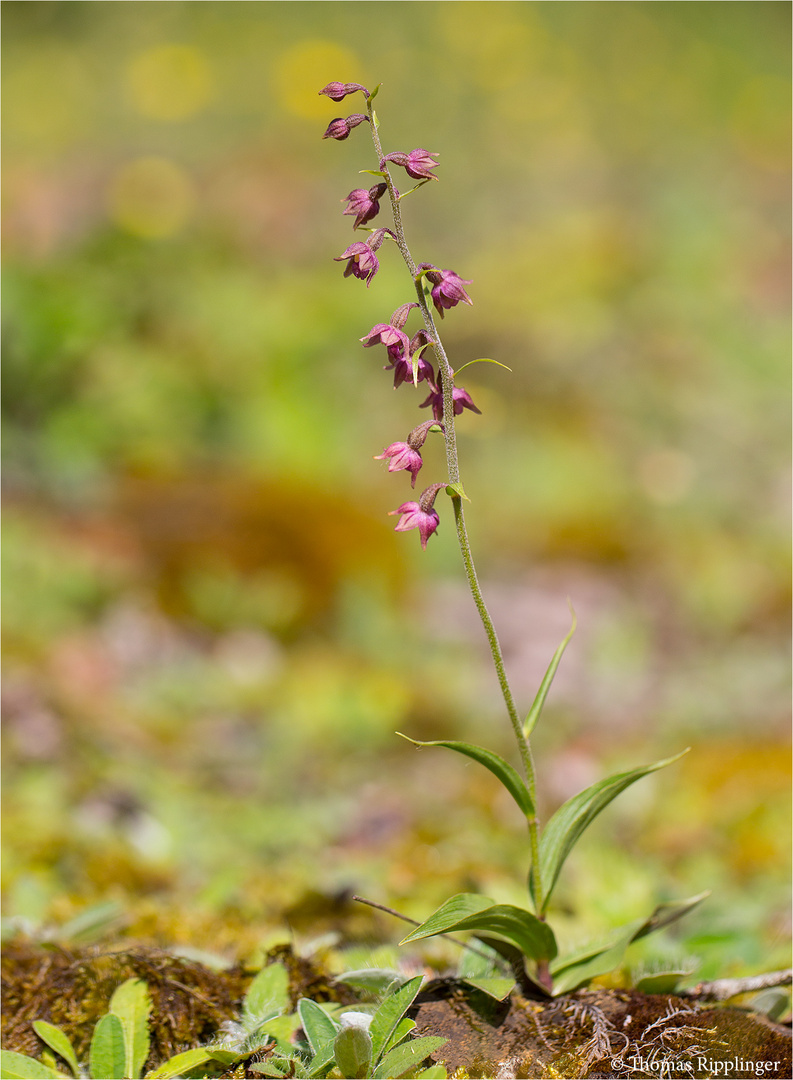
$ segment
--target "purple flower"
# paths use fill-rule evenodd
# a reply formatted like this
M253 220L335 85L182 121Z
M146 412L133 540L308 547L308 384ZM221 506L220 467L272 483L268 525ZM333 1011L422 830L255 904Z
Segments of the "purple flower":
M454 387L452 393L454 415L460 415L465 407L481 416L481 411L476 407L467 391L463 388ZM432 391L427 399L422 403L420 407L432 406L433 415L437 421L443 418L443 395L442 390L433 385Z
M395 527L395 531L406 531L413 528L419 528L422 549L426 549L427 540L437 529L439 525L439 516L433 507L438 491L447 485L442 483L432 485L423 491L418 502L408 502L401 505L396 511L390 512L390 516L401 515L399 522Z
M369 222L378 214L380 209L379 200L387 190L387 184L381 183L375 185L367 191L363 189L353 189L344 200L349 204L343 211L343 215L356 215L354 229Z
M415 302L410 302L397 309L392 315L390 322L392 326L402 329L406 323L409 313L412 308L417 308L420 306Z
M389 356L393 361L383 369L394 371L394 389L404 382L414 383L413 360L405 357L394 357L389 349ZM434 371L430 363L419 356L416 374L416 384L425 380L432 383L434 379Z
M407 442L396 442L387 447L381 454L375 456L375 460L389 459L388 472L407 470L411 472L411 486L415 487L416 477L423 464L421 455L418 450L412 448Z
M396 353L396 358L408 352L410 344L408 337L403 331L391 324L376 324L365 336L360 339L365 347L370 347L376 344L382 344L386 346L391 357L393 348Z
M462 302L472 306L472 302L463 285L471 283L470 279L463 279L453 271L445 269L439 270L429 264L422 264L419 269L430 269L425 275L432 285L431 295L434 305L440 316L444 318L444 309L449 309Z
M371 247L367 244L362 242L354 242L338 257L334 258L334 262L347 260L347 265L344 272L345 277L352 275L366 281L368 289L372 279L379 269L379 262Z
M344 97L359 90L363 92L365 97L369 98L369 92L362 84L353 83L331 82L317 93L327 96L332 100L337 102L341 101Z
M330 122L322 137L323 139L331 138L341 141L346 139L352 129L368 119L364 114L354 114L345 118L336 118Z
M416 148L407 154L403 152L395 152L384 157L383 162L391 162L405 168L409 176L416 179L439 179L430 170L437 167L438 162L431 160L439 154L429 152L421 148Z

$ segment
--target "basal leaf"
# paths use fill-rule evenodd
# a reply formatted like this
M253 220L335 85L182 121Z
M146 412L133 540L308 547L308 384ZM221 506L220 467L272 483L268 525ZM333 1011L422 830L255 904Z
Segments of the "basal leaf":
M50 1068L34 1058L14 1052L3 1050L0 1053L0 1076L5 1080L53 1080L51 1079L62 1080L64 1074Z
M303 998L298 1001L297 1008L301 1023L313 1054L315 1054L323 1047L334 1040L339 1029L339 1025L329 1017L327 1013L315 1002L311 999Z
M402 944L441 933L457 931L469 931L480 932L503 939L517 947L523 955L536 960L554 958L558 952L554 935L550 927L527 910L511 905L496 905L486 898L471 894L458 894L443 905L427 920L403 940Z
M646 994L674 994L680 981L693 973L689 970L660 971L646 974L637 979L634 985L636 990Z
M551 685L566 647L575 632L577 621L571 604L572 624L569 632L558 647L542 680L540 687L523 725L524 737L529 738L540 716Z
M493 900L478 894L460 893L445 901L440 908L401 941L400 946L410 942L410 941L446 932L459 921L493 906Z
M690 898L678 901L668 901L657 905L650 917L641 925L632 940L636 941L669 925L686 914L710 895L711 891L707 890Z
M445 1044L449 1040L438 1037L429 1036L414 1039L401 1044L390 1051L376 1068L373 1075L376 1080L383 1078L392 1078L396 1080L414 1069L425 1058Z
M533 874L531 880L532 893L540 913L545 911L562 866L581 835L602 810L618 795L637 780L676 761L684 755L686 751L655 763L609 777L582 791L563 804L548 821L540 840L540 861L542 889L542 897L537 896L536 880Z
M251 983L245 998L244 1011L247 1017L262 1020L278 1014L288 1009L290 1003L288 974L283 964L275 962L262 969L255 977Z
M126 1076L132 1080L138 1080L149 1052L150 1041L149 1030L149 1016L153 1007L146 982L139 979L128 979L115 990L108 1009L121 1020L124 1028L126 1060Z
M686 900L663 903L657 906L647 920L635 920L621 927L611 941L586 948L574 956L561 958L551 968L553 979L553 992L555 996L572 991L599 976L615 969L621 964L628 946L646 935L667 925L684 915L710 894L706 892Z
M177 1054L161 1065L157 1069L146 1074L146 1080L169 1080L173 1078L182 1076L187 1072L211 1061L215 1060L214 1056L211 1051L200 1048L195 1048Z
M333 981L375 994L381 994L389 989L392 985L401 983L406 980L395 969L379 968L364 968L346 972L336 977Z
M404 1016L397 1025L381 1051L381 1056L385 1055L407 1037L416 1025L415 1021Z
M419 991L423 981L422 975L411 979L385 999L373 1016L369 1031L372 1041L372 1059L376 1064L398 1024L412 1004Z
M496 754L484 748L465 742L445 740L425 741L414 740L398 732L404 738L418 746L440 746L452 749L479 762L497 777L516 802L524 816L532 819L535 815L534 806L529 792L525 783L513 766Z
M75 1077L79 1077L80 1073L79 1065L71 1041L61 1029L50 1023L41 1020L34 1021L32 1025L37 1035L54 1051L67 1062Z
M557 996L571 991L586 984L598 976L614 970L622 963L626 951L640 922L633 922L626 927L608 944L589 950L552 970L553 984L553 995Z
M495 976L467 976L462 981L466 984L482 992L498 1001L505 1000L516 984L514 978Z
M104 1080L126 1080L126 1051L124 1027L118 1016L113 1013L107 1013L96 1023L89 1051L89 1064L92 1077Z

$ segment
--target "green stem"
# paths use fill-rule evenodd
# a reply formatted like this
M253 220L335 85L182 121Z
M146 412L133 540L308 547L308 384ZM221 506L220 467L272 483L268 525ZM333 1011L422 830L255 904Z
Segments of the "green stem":
M536 893L539 899L542 895L539 874L539 827L536 815L536 773L529 739L525 736L507 677L500 645L492 619L486 606L478 579L465 523L461 495L454 494L452 498L458 540L470 591L486 634L501 690L518 747L524 774L535 811L534 816L527 820ZM391 202L396 243L414 282L418 302L426 328L432 338L437 359L443 395L443 414L446 457L450 485L460 482L453 399L454 373L444 348L425 295L419 271L406 242L398 197L387 163L381 166ZM373 143L380 163L384 157L372 104L367 101Z

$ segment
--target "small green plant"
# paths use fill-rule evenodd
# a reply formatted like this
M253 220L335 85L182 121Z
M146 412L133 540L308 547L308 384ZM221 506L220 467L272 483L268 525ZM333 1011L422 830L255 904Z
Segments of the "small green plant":
M378 168L361 170L377 178L372 188L350 191L343 214L354 216L353 229L363 229L371 235L348 246L336 260L345 264L344 274L365 281L368 288L379 269L377 253L388 239L395 243L410 275L416 298L396 309L388 324L378 322L361 340L365 348L384 345L396 387L425 385L430 394L420 407L431 407L433 420L420 422L403 441L390 443L377 458L388 461L389 472L408 471L413 487L423 464L421 452L431 432L443 434L448 479L428 485L416 501L405 502L393 513L400 516L395 531L418 530L423 549L441 521L435 503L441 491L450 496L459 546L470 591L486 635L517 748L521 771L489 749L458 740L412 741L417 747L441 746L473 759L490 771L509 792L527 826L530 908L497 903L483 896L464 892L452 897L404 939L403 943L457 931L468 931L506 957L525 992L547 995L566 992L619 965L629 944L681 917L708 894L657 907L648 917L618 929L611 941L573 956L560 956L554 931L548 921L549 906L564 863L587 827L616 797L636 781L680 759L681 754L608 777L569 799L542 828L537 811L536 769L530 740L563 654L575 628L575 621L553 657L530 709L523 719L512 696L496 631L479 585L465 521L463 503L467 499L461 479L454 420L465 410L480 413L468 392L455 381L468 360L454 371L441 340L432 307L440 318L457 305L473 303L465 288L470 282L451 270L415 262L406 241L401 212L402 199L437 178L437 154L421 149L384 153L373 103L380 86L370 92L360 83L331 82L319 92L335 102L360 92L366 101L366 112L332 120L322 137L342 141L357 127L369 125ZM366 228L386 198L391 207L393 228ZM391 175L396 166L419 183L400 194ZM414 308L424 324L411 338L404 330Z
M60 1028L44 1020L33 1021L33 1029L49 1049L42 1054L41 1060L10 1051L0 1051L0 1077L4 1080L62 1080L63 1076L87 1077L97 1080L139 1080L150 1049L149 1020L153 1004L146 983L138 979L128 979L116 989L110 1001L108 1012L99 1019L94 1028L87 1065L79 1063L71 1040ZM146 1074L146 1080L165 1080L182 1076L195 1069L213 1062L225 1069L242 1056L215 1047L191 1049L176 1055L153 1071ZM58 1066L63 1062L71 1072L67 1074Z
M312 999L300 999L296 1010L307 1042L301 1047L280 1046L266 1061L253 1064L249 1068L268 1077L342 1077L348 1080L412 1077L446 1077L444 1068L436 1065L420 1071L421 1063L448 1040L437 1037L410 1038L415 1022L406 1016L420 990L423 978L419 976L397 985L393 984L380 1005L373 1013L364 1009L342 1012L337 1020Z
M437 1037L410 1038L415 1022L406 1017L421 987L421 976L406 981L396 973L389 973L389 985L379 1007L342 1012L338 1019L311 999L300 999L296 1013L290 1013L289 977L283 964L271 963L255 976L244 999L240 1020L226 1023L218 1041L181 1052L146 1074L145 1080L174 1080L179 1077L216 1075L245 1062L249 1070L273 1077L336 1077L355 1078L446 1077L441 1065L419 1071L422 1061L447 1041ZM39 1060L17 1053L2 1050L0 1073L2 1080L50 1080L68 1075L58 1066L64 1062L73 1077L87 1077L93 1080L139 1080L150 1049L149 1020L153 1004L145 981L130 978L115 990L107 1012L95 1025L87 1066L81 1065L69 1037L53 1024L40 1020L33 1023L34 1030L48 1048ZM269 1056L263 1061L250 1060L263 1052ZM306 1040L295 1040L301 1026ZM355 973L348 973L351 986L355 983Z

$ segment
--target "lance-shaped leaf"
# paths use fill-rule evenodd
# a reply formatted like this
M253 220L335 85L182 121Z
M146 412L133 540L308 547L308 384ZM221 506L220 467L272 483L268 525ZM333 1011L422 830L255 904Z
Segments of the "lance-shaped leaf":
M373 1060L377 1062L389 1044L392 1035L417 996L423 981L423 976L418 976L411 979L385 999L373 1016L369 1030L372 1041Z
M373 1074L375 1080L382 1078L399 1078L412 1071L425 1058L445 1044L448 1040L444 1038L432 1036L428 1036L411 1040L402 1044L391 1050L377 1067Z
M473 894L458 894L444 903L433 915L403 940L401 944L442 933L458 931L471 931L502 939L516 946L522 954L536 960L551 959L557 955L557 947L554 935L550 927L527 910L511 905L498 905L486 898Z
M153 1071L147 1073L146 1080L169 1080L183 1076L189 1071L216 1059L213 1052L209 1049L195 1048L180 1053L171 1058ZM234 1055L237 1060L241 1055Z
M514 799L524 815L528 818L534 818L535 812L531 796L526 785L516 770L507 762L498 755L484 748L464 742L447 740L425 741L414 740L398 732L403 737L417 746L440 746L452 749L479 762L495 775Z
M618 795L637 780L678 760L689 751L685 750L675 756L627 772L616 774L595 784L574 796L560 807L547 823L540 840L540 865L542 888L542 896L538 896L535 873L531 874L531 891L538 909L541 913L545 911L562 866L581 835L602 810Z
M301 1023L313 1054L317 1054L322 1048L333 1042L339 1030L339 1025L316 1003L312 999L303 998L298 1001L297 1008Z
M523 731L526 738L530 736L541 714L546 698L564 652L575 631L577 622L574 610L571 604L572 624L570 630L557 649L543 678L537 694L529 712L524 722Z
M551 968L553 979L553 992L555 996L572 991L599 976L616 969L621 963L629 945L679 919L707 897L710 893L704 892L689 899L660 903L646 920L637 919L621 927L608 942L585 948L576 955L560 958Z
M65 1075L31 1057L13 1051L1 1050L0 1055L0 1070L2 1077L11 1080L54 1080L58 1080Z
M685 915L696 906L706 899L711 892L707 890L690 898L678 901L668 901L657 905L650 917L642 924L631 940L636 941L667 926Z
M109 1012L117 1016L122 1022L125 1040L126 1068L126 1076L132 1080L139 1078L149 1053L150 1040L148 1023L152 1005L152 1001L145 981L138 979L129 979L117 987L110 1001Z
M80 1077L80 1069L72 1043L62 1030L49 1022L40 1020L34 1021L32 1025L36 1033L46 1044L66 1061L75 1077Z
M91 1076L105 1080L126 1080L126 1055L124 1027L119 1017L112 1013L106 1013L96 1024L90 1046L89 1061Z

